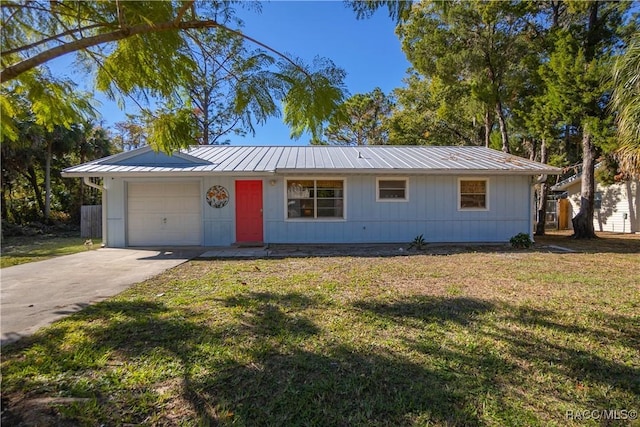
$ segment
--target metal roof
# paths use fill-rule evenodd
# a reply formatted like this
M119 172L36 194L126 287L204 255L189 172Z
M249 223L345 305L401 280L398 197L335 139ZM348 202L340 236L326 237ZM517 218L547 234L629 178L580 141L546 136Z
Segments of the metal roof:
M293 173L333 174L362 173L391 174L517 174L522 175L559 174L561 169L484 147L466 146L249 146L194 146L176 153L172 156L156 153L147 147L119 154L65 169L62 174L69 177L78 176L192 176L208 174Z
M564 191L572 185L578 183L582 181L582 167L581 165L579 171L575 174L570 176L551 187L551 191ZM594 171L602 167L603 163L599 162L594 167Z

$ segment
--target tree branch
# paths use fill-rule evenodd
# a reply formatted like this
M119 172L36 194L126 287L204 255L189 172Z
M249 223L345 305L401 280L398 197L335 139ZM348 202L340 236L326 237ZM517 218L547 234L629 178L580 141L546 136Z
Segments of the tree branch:
M69 29L63 32L49 37L35 42L28 45L18 47L4 51L3 50L3 55L7 55L31 49L43 44L56 40L62 37L71 36L75 33L93 29L101 27L106 27L110 25L103 23L99 23L80 28L73 29Z
M251 37L246 35L239 31L235 30L222 26L219 27L226 29L225 30L237 35L258 45L274 53L284 59L302 72L311 82L312 80L311 75L302 67L296 63L286 55L271 47Z
M234 129L237 124L241 119L242 118L238 115L237 115L234 122L225 129L221 129L215 132L216 135L212 138L210 144L207 140L207 145L215 145L219 139L223 136L227 134ZM250 125L251 129L253 129L252 125L251 127ZM255 131L251 133L255 134Z
M69 53L106 43L121 40L131 36L144 34L148 33L197 28L220 27L222 26L215 21L209 20L203 21L191 21L175 23L173 21L154 24L142 24L119 30L90 37L79 39L44 51L32 57L5 68L0 73L0 81L5 82L13 79L25 72L49 61Z
M175 25L179 23L186 12L194 3L194 0L189 0L180 8L174 21Z
M121 4L119 0L116 0L116 5L117 17L120 29L124 29L127 27L124 18Z
M214 20L203 20L205 21L167 22L152 24L141 24L111 32L80 39L49 49L8 67L0 71L0 82L4 83L13 79L25 72L49 61L69 53L106 43L121 40L135 35L176 30L196 29L218 27L237 35L266 49L279 56L299 70L312 82L312 77L306 70L286 55L254 38L220 24Z

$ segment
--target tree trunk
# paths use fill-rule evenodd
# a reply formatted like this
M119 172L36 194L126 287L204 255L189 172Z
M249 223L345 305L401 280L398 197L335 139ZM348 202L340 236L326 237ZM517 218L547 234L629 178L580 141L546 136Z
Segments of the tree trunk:
M27 170L24 174L30 183L34 191L34 192L38 206L44 216L45 210L45 205L37 180L37 175L33 165L30 165Z
M574 232L573 238L584 239L590 239L596 237L593 224L594 210L595 182L595 176L594 172L595 166L596 150L592 140L591 132L586 130L583 125L582 147L583 161L582 171L581 190L580 209L578 213L572 220ZM596 46L599 40L597 35L598 19L598 1L590 2L589 13L588 30L584 48L586 61L591 61L595 56ZM596 116L598 109L594 101L587 106L587 112L584 116Z
M510 153L509 142L507 128L506 120L504 114L501 102L497 101L495 108L498 119L501 134L502 142L502 151L506 153Z
M204 92L202 106L201 110L202 118L202 136L201 145L211 145L210 136L210 130L211 122L210 115L211 99L210 94L211 90L207 87L208 88L204 88Z
M45 193L44 216L45 222L49 222L50 217L51 195L51 171L52 149L52 141L50 140L47 145L47 150L45 162Z
M552 27L550 28L557 28L559 25L560 11L561 5L561 1L556 1L552 0L551 2L552 14Z
M574 232L573 237L579 239L588 239L596 237L593 224L594 210L595 180L595 150L590 133L585 131L582 138L583 157L581 189L580 209L578 213L572 220Z
M540 184L539 190L539 194L537 214L537 219L535 235L537 236L541 236L545 235L546 224L547 204L547 200L549 189L549 187L546 181ZM548 160L547 152L546 147L546 141L543 139L541 143L541 162L546 164Z
M628 218L630 223L630 227L629 231L632 233L636 233L640 231L638 227L640 225L638 222L638 216L640 213L640 185L635 185L635 195L632 189L631 180L626 180L625 185L627 200L629 209Z
M491 117L491 113L489 109L487 108L485 112L484 125L484 131L485 147L489 148L490 144L490 137L493 126L493 121Z
M523 140L523 144L525 148L529 151L529 160L534 161L536 160L537 142L538 141L534 138L530 139L532 140L525 139ZM541 147L541 151L543 150L547 151L545 149Z
M1 217L2 221L7 222L8 220L7 198L7 193L4 185L2 185L1 190L1 196L0 200L1 206Z

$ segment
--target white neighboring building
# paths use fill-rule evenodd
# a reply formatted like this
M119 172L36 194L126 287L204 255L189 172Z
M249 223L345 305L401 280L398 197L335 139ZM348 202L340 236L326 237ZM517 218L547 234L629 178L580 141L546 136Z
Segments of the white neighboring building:
M596 181L596 204L594 212L594 230L598 232L635 233L640 231L640 182L636 179L605 186ZM567 192L568 209L563 209L562 204L558 210L559 216L559 224L566 224L570 230L572 226L571 219L579 212L582 174L579 173L563 181L552 187L552 191L563 191ZM562 217L568 214L568 219Z

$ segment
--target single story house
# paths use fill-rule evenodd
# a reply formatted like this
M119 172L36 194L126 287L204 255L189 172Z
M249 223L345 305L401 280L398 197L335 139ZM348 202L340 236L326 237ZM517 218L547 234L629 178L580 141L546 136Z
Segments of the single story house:
M483 147L397 146L196 146L167 155L147 147L96 160L63 170L63 177L84 177L85 182L103 191L103 244L112 247L147 246L224 246L246 243L407 243L422 233L427 242L505 242L518 233L532 233L534 217L534 185L540 176L560 173L560 169ZM101 177L101 185L96 185L90 177Z
M603 185L597 182L595 190L594 231L601 231L628 233L640 232L640 183L637 179L624 181L610 185ZM562 195L558 199L558 223L560 229L572 229L573 226L571 220L579 211L582 179L582 174L578 173L560 182L551 188L551 190Z

